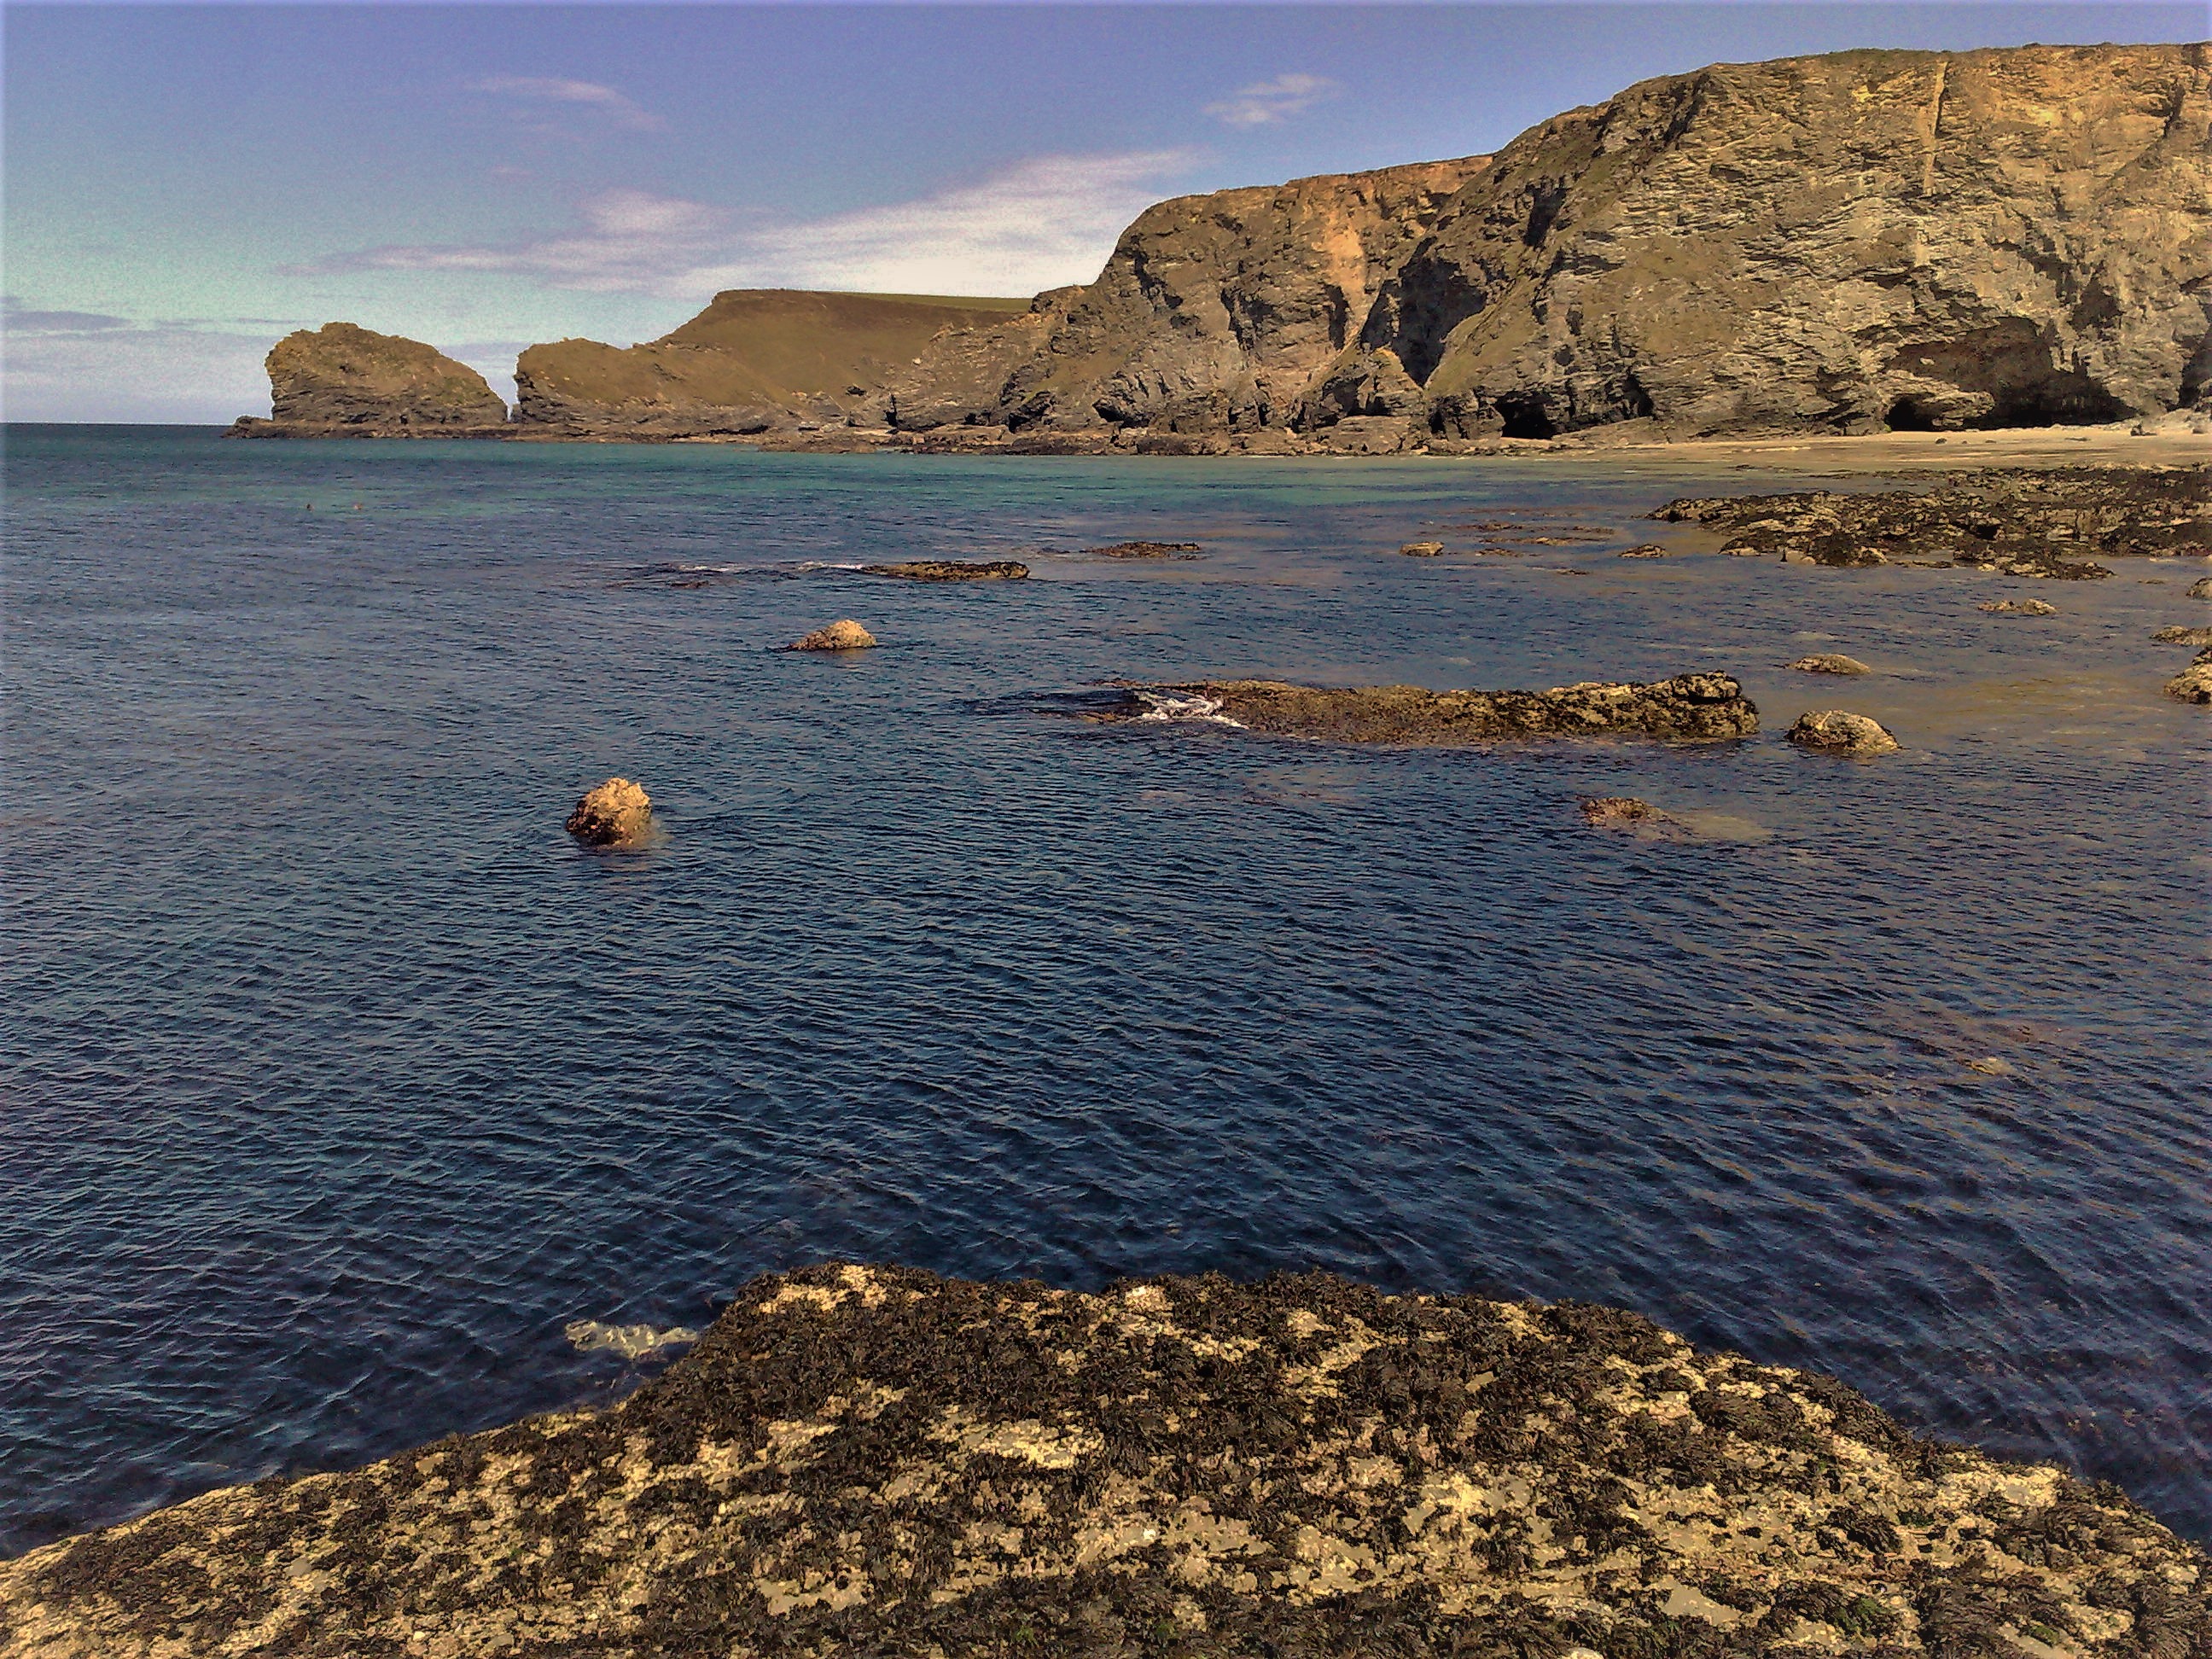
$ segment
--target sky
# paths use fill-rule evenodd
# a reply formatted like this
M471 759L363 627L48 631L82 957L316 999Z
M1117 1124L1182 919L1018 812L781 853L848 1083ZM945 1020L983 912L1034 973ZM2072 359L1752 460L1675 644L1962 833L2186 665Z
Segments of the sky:
M1736 61L1869 46L1960 49L1990 44L2202 39L2202 5L1610 3L1480 4L5 4L4 9L4 412L8 420L219 422L269 407L261 357L283 333L339 319L434 343L511 393L514 356L529 342L580 336L623 344L665 334L730 286L1019 295L1095 276L1124 224L1165 196L1493 150L1534 123L1649 76Z

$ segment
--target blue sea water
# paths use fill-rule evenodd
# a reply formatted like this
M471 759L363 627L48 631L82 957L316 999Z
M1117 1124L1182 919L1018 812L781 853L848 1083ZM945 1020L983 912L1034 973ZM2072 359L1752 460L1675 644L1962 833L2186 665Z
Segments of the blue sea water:
M1956 570L1824 571L1713 556L1617 561L1670 495L1774 484L1649 459L1352 462L776 457L725 447L235 443L198 429L12 428L7 447L4 1050L0 1050L0 1551L269 1472L337 1466L635 1385L635 1368L563 1339L572 1320L699 1325L751 1273L838 1255L1092 1287L1127 1273L1328 1267L1388 1285L1625 1303L1705 1342L1839 1375L1918 1427L2117 1480L2185 1532L2212 1538L2212 1178L2208 1178L2206 715L2159 696L2187 653L2147 640L2160 623L2208 621L2183 563L2131 562L2103 584L2033 584ZM1741 744L1353 751L1194 725L1101 725L1070 716L1110 676L1522 686L1706 668L1741 673L1768 728ZM647 785L667 833L642 853L586 854L561 829L577 793L612 772ZM1401 559L1400 542L1516 512L1612 532L1504 559ZM1907 747L1871 765L1800 755L1778 733L1800 710L1840 704L1883 719ZM1640 794L1702 826L1706 840L1663 846L1585 828L1581 794ZM1012 556L1030 581L928 587L835 568L878 558ZM1201 561L1138 565L1045 552L1137 537L1201 542ZM842 615L863 620L884 647L829 659L773 648ZM1813 649L1863 657L1875 678L1822 681L1778 666ZM2063 606L2041 623L1984 616L1976 601L2034 591Z

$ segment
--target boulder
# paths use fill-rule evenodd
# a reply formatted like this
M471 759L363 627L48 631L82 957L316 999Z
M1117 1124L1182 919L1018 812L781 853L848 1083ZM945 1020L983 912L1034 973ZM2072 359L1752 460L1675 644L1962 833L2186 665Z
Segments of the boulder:
M2197 579L2186 591L2186 597L2200 599L2212 599L2212 575Z
M2045 617L2057 614L2058 608L2042 600L2029 599L2017 601L2010 599L1979 604L1976 609L1990 614Z
M507 420L507 407L478 372L417 340L371 331L348 322L333 322L317 331L299 331L283 338L267 355L273 421L277 424L415 428L501 427Z
M1026 579L1030 574L1028 566L1015 561L969 562L952 561L916 561L906 562L872 564L861 567L866 574L915 580L937 582Z
M1894 752L1901 746L1886 729L1869 717L1838 710L1806 712L1785 733L1788 740L1802 747L1822 752L1856 757L1872 757Z
M875 647L878 641L856 621L848 618L836 621L808 635L786 648L793 651L828 652L862 649Z
M1848 677L1866 676L1873 672L1868 665L1856 659L1842 653L1814 653L1799 659L1787 665L1788 669L1806 672Z
M2202 647L2212 647L2212 628L2202 627L2170 626L2158 629L2150 636L2154 642Z
M1398 550L1401 555L1415 557L1435 557L1442 555L1445 550L1443 543L1434 541L1415 541L1405 544Z
M642 787L627 778L611 777L580 797L564 828L582 844L595 847L619 847L641 842L653 823L650 799Z

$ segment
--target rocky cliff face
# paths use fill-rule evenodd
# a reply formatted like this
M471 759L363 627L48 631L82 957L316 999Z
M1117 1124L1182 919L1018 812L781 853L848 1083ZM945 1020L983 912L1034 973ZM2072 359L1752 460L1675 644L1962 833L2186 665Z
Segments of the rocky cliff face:
M518 421L528 425L659 435L758 432L807 421L841 422L871 403L898 366L908 365L938 333L1026 313L1024 301L826 293L774 289L724 291L696 318L660 339L623 349L580 338L530 347L517 362Z
M454 428L502 425L508 417L506 405L477 372L418 341L369 331L349 323L334 322L318 331L298 331L278 342L265 359L271 384L273 419L279 423L305 425Z
M1476 188L1463 191L1386 288L1307 419L1395 408L1362 389L1404 371L1422 386L1419 408L1437 431L1538 435L1606 422L1648 418L1668 432L1949 427L2109 420L2198 402L2208 378L2208 306L2212 306L2212 76L2203 46L2033 47L1954 54L1867 52L1715 68L1644 83L1598 106L1563 114L1515 140Z
M1710 69L1651 81L1538 125L1498 154L1176 199L1148 210L1125 234L1097 281L1022 302L766 291L728 293L666 338L624 350L579 340L531 348L518 367L521 434L756 433L824 422L966 438L954 428L1009 428L1025 444L1170 448L1220 433L1317 434L1332 447L1386 453L1407 442L1549 435L1599 428L1650 436L2098 422L2205 404L2212 364L2212 48L2152 46L2018 48L1957 53L1858 52ZM278 391L279 420L369 420L382 381L355 372ZM401 377L407 409L430 408Z
M902 427L964 422L1068 427L1143 426L1194 432L1288 425L1316 378L1356 337L1380 290L1421 241L1449 198L1488 167L1480 156L1173 199L1152 207L1125 232L1097 283L1039 296L1033 315L1012 326L944 337L894 382Z

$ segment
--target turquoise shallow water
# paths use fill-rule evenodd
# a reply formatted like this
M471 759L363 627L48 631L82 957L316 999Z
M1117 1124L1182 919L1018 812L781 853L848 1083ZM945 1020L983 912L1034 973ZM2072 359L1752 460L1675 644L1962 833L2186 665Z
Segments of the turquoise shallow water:
M1092 1286L1124 1273L1323 1266L1384 1284L1624 1302L1705 1341L1835 1372L1921 1427L2117 1479L2184 1529L2212 1537L2212 1214L2207 1194L2205 717L2157 694L2188 653L2148 642L2154 626L2211 620L2181 564L2128 564L2108 583L2034 586L2064 611L2040 623L1984 617L1974 602L2030 585L1966 572L1809 570L1716 557L1618 562L1668 495L1771 481L1614 461L1324 463L770 457L720 448L238 444L196 430L13 428L7 453L5 1048L0 1067L0 1547L15 1549L217 1483L347 1462L630 1386L636 1370L563 1340L570 1320L698 1324L750 1273L837 1255ZM1716 666L1743 674L1770 730L1741 744L1371 752L1067 718L1099 679L1228 674L1505 687ZM582 854L559 827L578 791L613 771L647 783L668 836L642 854ZM1399 559L1401 541L1524 510L1613 533L1510 560ZM1778 734L1802 708L1842 704L1890 723L1907 750L1872 766L1799 756ZM1656 846L1585 830L1579 793L1636 793L1693 817L1713 839ZM1030 583L921 587L809 564L1017 555ZM1203 542L1201 562L1124 565L1035 552L1139 536ZM885 647L831 660L771 648L848 614ZM1813 649L1863 657L1875 678L1815 682L1777 665Z

